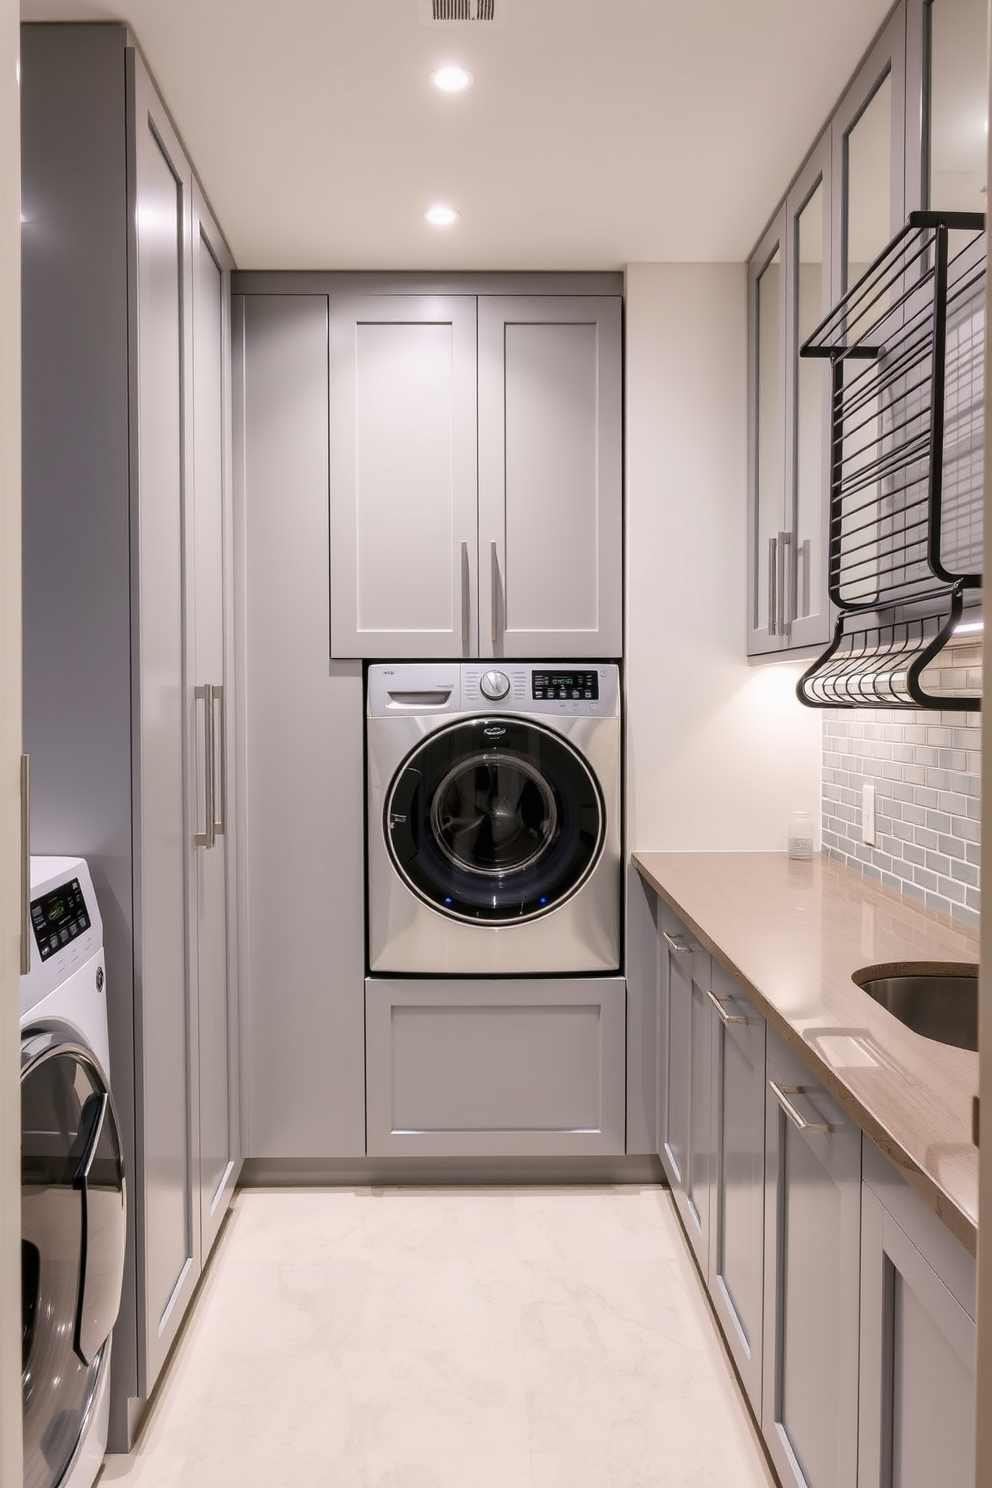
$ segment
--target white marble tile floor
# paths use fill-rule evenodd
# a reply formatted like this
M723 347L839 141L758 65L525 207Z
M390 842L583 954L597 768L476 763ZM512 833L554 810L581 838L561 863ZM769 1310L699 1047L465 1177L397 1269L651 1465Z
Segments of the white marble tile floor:
M513 1188L246 1190L238 1195L195 1306L132 1454L108 1458L100 1483L137 1488L769 1488L773 1483L678 1227L670 1195L659 1187Z

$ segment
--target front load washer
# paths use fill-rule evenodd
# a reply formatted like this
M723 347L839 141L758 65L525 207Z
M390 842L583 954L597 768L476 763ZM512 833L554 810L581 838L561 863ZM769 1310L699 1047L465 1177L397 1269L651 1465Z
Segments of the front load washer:
M621 723L618 667L609 663L436 663L370 665L367 694L369 967L373 973L476 975L552 975L619 970L621 907Z
M31 862L31 970L21 981L21 1038L22 1386L24 1442L24 1488L90 1488L103 1463L108 1431L111 1332L120 1304L125 1252L125 1192L121 1136L109 1085L109 1047L102 923L87 865L79 858L33 858Z

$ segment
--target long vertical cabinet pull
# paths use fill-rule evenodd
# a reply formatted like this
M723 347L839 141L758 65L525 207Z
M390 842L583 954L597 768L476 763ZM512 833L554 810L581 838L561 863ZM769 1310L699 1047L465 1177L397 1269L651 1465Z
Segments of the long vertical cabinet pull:
M497 542L493 540L490 545L491 549L491 639L494 645L499 641L500 579Z
M214 844L214 780L213 699L214 689L209 683L194 689L195 702L204 702L204 749L203 768L204 790L204 831L194 830L194 846L210 849Z
M469 547L468 542L462 541L460 547L461 605L461 635L463 646L467 648L470 642L470 580Z
M211 689L210 709L211 731L212 801L211 815L213 839L225 835L227 810L227 753L226 708L224 689L223 685L213 685Z
M791 555L792 533L788 531L779 532L778 545L779 573L778 578L779 620L779 633L784 636L788 636L791 630L791 612L792 608L789 598L795 585L791 581L790 559Z
M772 636L777 634L777 612L778 608L777 599L777 557L778 541L777 537L770 537L769 542L768 585L768 634Z
M20 972L22 976L29 974L31 969L30 862L30 762L28 754L22 754L20 762L20 820L21 842L21 917L20 940Z

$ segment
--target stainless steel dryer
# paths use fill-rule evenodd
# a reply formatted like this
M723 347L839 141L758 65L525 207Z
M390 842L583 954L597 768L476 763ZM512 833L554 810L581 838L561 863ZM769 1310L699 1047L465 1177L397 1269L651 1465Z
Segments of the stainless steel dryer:
M494 976L616 971L620 963L621 861L620 787L621 747L618 668L609 663L436 663L371 665L367 693L369 966L372 972Z

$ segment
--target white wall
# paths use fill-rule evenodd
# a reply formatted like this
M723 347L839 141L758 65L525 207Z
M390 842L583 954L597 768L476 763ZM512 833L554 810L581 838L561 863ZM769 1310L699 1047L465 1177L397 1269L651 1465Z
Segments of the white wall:
M16 69L19 46L19 11L15 0L0 0L0 1484L21 1484L20 1299L20 1210L19 1151L20 1147L19 1052L19 904L20 603L20 307L19 106Z
M628 844L631 850L785 850L789 811L807 808L817 820L820 792L821 715L798 704L793 691L803 666L782 663L751 667L746 662L746 270L738 264L632 264L626 275L627 700Z

